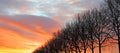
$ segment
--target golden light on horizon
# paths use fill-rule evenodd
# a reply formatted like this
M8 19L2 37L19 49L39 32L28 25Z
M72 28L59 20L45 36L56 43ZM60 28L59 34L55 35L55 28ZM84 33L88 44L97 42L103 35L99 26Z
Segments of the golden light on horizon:
M102 20L104 20L106 16L107 16L107 20L109 16L110 18L109 14L112 15L109 9L104 0L0 0L0 53L31 53L36 50L41 48L43 45L43 47L50 43L49 41L51 41L55 38L58 37L58 41L59 41L60 38L60 43L65 40L67 40L64 45L67 45L67 47L71 46L70 49L71 51L72 47L74 51L74 46L72 46L77 44L72 44L74 43L78 43L79 41L76 42L73 40L79 40L84 39L82 36L82 38L79 36L77 37L74 33L74 32L78 34L81 35L88 35L89 38L88 30L89 31L91 31L92 28L89 29L89 27L92 23L94 28L92 31L93 33L91 34L96 35L107 34L108 32L111 34L109 31L106 33L103 32L106 31L107 31L109 27L110 26L112 26L111 24L112 22L111 21L109 25L105 25L108 24L109 22L109 21L105 23L102 23ZM100 37L102 36L98 36L97 39L93 40L94 38L95 37L91 36L91 40L93 41L90 42L95 42L94 46L96 47L94 51L95 53L99 53L99 46L102 45L107 45L107 47L101 47L102 49L102 53L118 53L118 42L116 41L111 40L111 39L104 43L104 37L105 39L109 38L106 36ZM82 48L83 46L80 45L83 43L79 43L80 46L80 50L81 48L83 49L87 48L86 52L89 53L91 53L90 47L92 47L93 46L89 46ZM88 40L90 40L90 39L85 37L85 41L81 41L86 43L83 44L84 45L89 44ZM64 36L59 38L59 34L60 35L65 35L65 38L66 38L66 34L71 36L69 37L68 35L67 39L69 40L62 38L64 37ZM97 18L101 18L101 20L93 19L91 19L96 17ZM77 47L75 46L76 49L75 50L79 49L79 46ZM72 37L75 37L70 35L74 35L75 35L76 37L74 38ZM86 18L81 20L80 20L81 18ZM118 36L116 36L112 38L116 38ZM100 7L104 6L103 9ZM55 45L53 44L55 47L56 49L56 44ZM61 48L64 49L63 45ZM113 13L117 15L118 11L117 13ZM58 45L60 45L59 42L58 43L57 41ZM71 41L74 41L74 42L71 43ZM112 41L114 44L111 44ZM90 21L91 23L87 23ZM88 32L86 33L84 34L84 32ZM85 31L82 33L80 32ZM106 13L108 14L106 15L105 15ZM78 20L78 21L76 20L77 18ZM110 19L110 22L111 20L113 19ZM106 27L106 29L103 28ZM116 28L117 27L113 28L116 29ZM58 34L56 33L57 31L58 33ZM102 44L99 44L100 42ZM115 3L114 1L113 4ZM61 44L62 45L64 42ZM105 6L105 10L104 8ZM114 19L112 20L114 21ZM98 22L98 26L97 24ZM68 29L67 27L68 25ZM83 27L83 31L82 29ZM87 27L88 29L86 29ZM69 41L70 39L70 43ZM56 41L54 42L56 43ZM52 43L54 43L53 41ZM66 43L67 41L68 43ZM98 41L99 43L97 43ZM68 44L69 42L70 44ZM47 47L49 47L48 45ZM83 51L81 52L83 53ZM114 5L113 6L114 8ZM95 15L97 16L94 16ZM81 24L82 23L84 24ZM86 25L87 24L89 25ZM99 27L96 27L97 26ZM113 27L110 27L111 28ZM76 29L77 28L79 29ZM98 31L100 32L97 32ZM60 34L59 33L60 31ZM99 41L100 40L102 41Z
M53 37L51 33L45 30L40 26L34 26L34 28L32 28L29 26L27 26L23 24L16 22L12 20L6 19L3 18L3 20L0 16L0 24L3 23L7 25L8 26L2 26L1 24L0 29L0 53L31 53L32 52L39 47L45 44L45 42L46 42Z

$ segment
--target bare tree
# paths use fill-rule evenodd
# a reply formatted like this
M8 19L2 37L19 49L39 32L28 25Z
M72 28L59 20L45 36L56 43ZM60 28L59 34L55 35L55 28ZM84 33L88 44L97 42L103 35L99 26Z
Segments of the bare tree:
M65 27L55 34L53 35L55 35L55 39L51 40L48 44L41 48L40 51L38 50L37 49L35 53L39 52L43 53L41 52L46 53L61 53L59 52L70 53L74 52L77 53L83 53L81 52L88 53L86 52L88 48L90 48L92 52L93 53L94 53L95 46L96 48L98 45L99 49L99 53L102 53L102 47L107 45L103 44L110 38L109 35L111 30L109 30L111 27L111 22L109 21L112 21L113 29L114 29L116 33L119 38L118 38L118 42L120 41L119 39L120 37L119 36L119 32L118 34L120 27L119 29L120 25L119 27L120 24L118 24L120 21L119 21L120 19L118 18L117 22L116 19L113 18L109 19L112 15L114 18L113 13L110 17L109 15L109 11L108 10L107 12L108 8L104 7L106 8L102 8L98 10L99 9L94 9L85 13L81 16L79 16L78 14L77 19L71 21L71 23L67 23ZM111 4L109 0L108 2L110 3L109 5ZM114 9L109 9L111 10L112 10Z
M92 53L94 53L94 50L96 46L95 43L96 45L95 41L96 41L94 34L94 29L95 31L94 27L95 29L94 23L92 19L93 15L92 17L93 11L94 10L90 11L92 12L88 11L85 17L83 18L85 22L85 26L84 26L86 30L87 33L85 34L89 37L87 37L89 41L89 48L91 49Z
M119 51L118 49L119 53L120 53L120 0L107 0L107 3L111 13L110 12L109 16L111 19L113 31L115 32L117 37L119 38L117 38L119 49Z
M86 32L87 30L87 34L89 38L88 38L90 42L91 43L89 43L91 47L92 53L94 53L94 49L96 45L94 45L96 41L97 45L98 43L99 49L99 53L103 53L101 51L103 50L101 49L103 45L105 42L109 37L108 34L109 36L109 32L107 27L109 26L109 22L110 22L108 17L107 19L107 15L106 17L104 10L103 12L104 9L99 10L95 9L95 10L90 11L92 12L87 12L83 17L84 20L86 25L84 26L85 28L86 30L87 28ZM86 26L87 27L85 27L85 26Z
M99 12L95 11L97 12L94 12L93 16L95 17L91 18L94 20L94 25L95 27L94 34L97 40L97 43L99 47L99 53L103 53L101 51L103 50L101 49L103 44L109 37L108 38L109 32L107 32L107 27L109 23L109 19L107 17L106 19L106 15L105 17L103 13L98 11Z

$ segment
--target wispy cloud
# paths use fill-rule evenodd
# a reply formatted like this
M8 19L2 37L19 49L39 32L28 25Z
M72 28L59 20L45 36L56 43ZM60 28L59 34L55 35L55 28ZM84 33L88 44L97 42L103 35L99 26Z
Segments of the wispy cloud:
M91 0L93 1L87 0L1 0L0 3L0 8L1 6L0 11L3 13L0 13L1 14L6 13L4 14L14 15L25 14L29 15L44 16L50 17L52 18L56 16L59 17L64 17L64 18L68 16L65 16L69 14L69 15L82 12L83 11L91 8L94 7L98 6L102 1L103 0Z
M56 21L53 20L48 18L35 16L29 16L31 15L27 16L23 15L16 16L18 15L14 16L2 16L1 14L0 19L0 38L1 36L0 41L1 44L0 45L0 50L3 48L5 51L5 48L9 48L13 49L13 52L15 48L19 49L18 48L20 49L33 50L38 47L42 45L47 41L53 37L52 32L53 32L57 31L59 26L56 22Z
M94 7L98 7L101 2L102 4L103 0L0 0L0 38L0 52L5 52L9 51L9 52L13 53L13 51L17 53L18 53L17 51L23 51L23 49L27 49L29 50L24 52L27 53L30 50L32 50L41 45L45 43L45 42L53 37L52 34L52 33L57 31L57 30L61 28L61 24L63 27L63 24L72 18L75 14L84 12L86 10L90 9Z

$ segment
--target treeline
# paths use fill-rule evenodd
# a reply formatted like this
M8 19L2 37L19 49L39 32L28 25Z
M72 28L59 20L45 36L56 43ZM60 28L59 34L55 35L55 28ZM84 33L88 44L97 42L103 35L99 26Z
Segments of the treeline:
M51 41L46 45L37 50L36 50L32 53L84 53L82 52L87 53L88 49L92 50L91 51L91 53L94 53L95 48L99 48L98 52L101 53L102 53L102 47L105 47L112 43L109 41L113 40L117 41L119 50L118 48L119 53L120 53L120 0L105 0L106 4L104 5L102 5L102 7L98 9L93 9L88 11L81 16L79 15L78 14L77 18L69 23L66 24L65 28L61 29L61 30L54 34L56 38L52 39L52 41Z

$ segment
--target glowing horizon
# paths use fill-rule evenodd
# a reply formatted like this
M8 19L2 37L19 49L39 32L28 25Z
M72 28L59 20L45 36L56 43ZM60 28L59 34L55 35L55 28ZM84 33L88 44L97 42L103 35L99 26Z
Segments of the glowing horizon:
M63 27L64 27L65 23L73 19L74 16L78 13L83 13L85 11L94 7L98 7L102 2L103 4L103 0L95 0L91 1L87 0L0 0L0 53L30 53L32 52L39 47L45 44L45 42L46 42L53 38L53 33L58 31L59 30Z
M0 17L0 38L1 36L0 40L0 44L1 42L0 47L0 53L28 53L28 52L30 53L36 49L37 48L41 46L42 44L43 46L45 42L49 41L49 39L51 39L53 37L52 32L56 32L55 31L58 29L55 29L55 26L53 30L51 29L49 29L51 32L47 31L42 27L44 26L39 26L35 23L37 22L33 23L34 26L28 25L32 23L26 23L26 25L21 22L16 22L19 20L13 20L11 19L13 18L9 19L11 17L1 16ZM31 20L28 21L33 21L33 19ZM53 21L48 21L51 22ZM35 19L37 18L33 18ZM40 20L42 20L41 18ZM54 25L53 23L52 25ZM52 26L50 27L52 28Z

